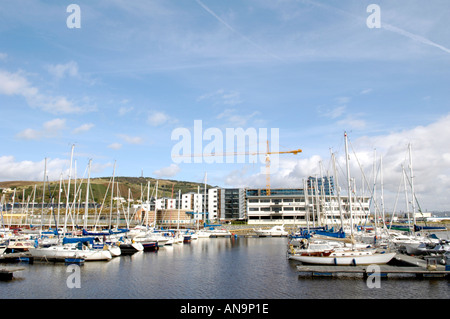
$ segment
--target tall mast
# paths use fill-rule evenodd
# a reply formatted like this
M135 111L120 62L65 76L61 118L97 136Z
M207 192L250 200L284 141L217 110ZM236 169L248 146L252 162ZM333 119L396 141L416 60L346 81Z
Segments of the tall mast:
M384 196L384 187L383 172L383 168L382 155L380 158L380 173L381 191L381 198L382 216L382 223L384 229L385 227L385 215Z
M148 209L146 209L146 224L148 230L148 219L150 211L150 181L148 181L147 186L147 197ZM156 206L156 201L155 204Z
M402 172L404 184L405 198L406 210L408 222L408 226L411 231L411 222L409 208L409 203L407 191L407 181L405 169L403 164L402 166Z
M127 208L127 220L126 218L127 229L129 229L129 224L130 220L129 222L130 214L130 208L131 194L130 196L131 191L129 187L128 189L128 193Z
M348 147L347 134L345 131L344 135L345 139L345 145L346 165L347 173L348 193L348 198L349 208L350 220L351 234L353 237L353 222L352 203L352 197L351 195L352 191L350 173L349 156L348 151Z
M114 163L113 173L112 184L111 196L110 207L109 230L110 229L111 231L112 223L112 216L113 204L114 190L115 176L116 160Z
M67 232L66 231L67 225L67 220L69 205L70 189L71 181L72 167L73 155L74 149L74 145L72 145L71 150L70 164L69 171L68 185L68 189L66 197L66 205L65 220L64 224L63 233Z
M43 221L44 209L45 191L46 169L47 171L47 158L45 158L44 171L43 191L42 200L41 220L41 224L40 229L41 227L41 233L42 231Z
M158 180L156 181L155 198L155 202L154 219L154 227L156 230L156 226L157 210L157 200L158 184Z
M62 188L61 190L63 174L61 172L60 176L60 180L58 194L58 202L57 217L57 221L59 225L60 219L59 221L60 215L60 204L61 196ZM56 227L57 235L58 233L58 228Z
M342 212L342 205L340 193L340 189L337 171L336 166L336 161L334 153L331 154L332 157L333 169L335 177L335 188L337 191L337 195L339 210L340 217L341 223L341 229L344 230L343 220L344 218Z
M92 160L90 158L88 165L88 178L86 190L85 208L84 223L84 229L87 229L88 209L89 193L90 184L90 180L91 164Z
M412 201L412 208L413 222L414 226L416 224L415 207L415 202L416 196L415 198L414 181L413 169L412 160L411 149L411 145L410 143L408 147L409 149L409 158L410 164L409 162L410 169L411 183Z
M177 230L179 231L180 216L181 202L181 190L179 190L178 201L178 211L177 226Z
M204 217L204 221L205 223L207 219L206 218L207 204L206 200L207 194L207 172L205 172L204 190L204 207L203 211Z

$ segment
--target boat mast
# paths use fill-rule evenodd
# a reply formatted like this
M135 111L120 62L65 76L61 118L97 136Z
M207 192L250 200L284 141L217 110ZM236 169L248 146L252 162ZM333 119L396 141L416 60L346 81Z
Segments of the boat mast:
M384 185L383 172L383 168L382 155L380 158L380 173L381 191L381 198L382 216L382 220L383 230L385 227L385 211L384 192Z
M156 231L156 227L157 223L156 224L157 216L157 201L158 185L158 180L156 181L155 198L155 202L154 219L154 228Z
M207 219L206 218L207 205L206 201L207 191L207 172L205 172L204 190L204 199L203 203L204 201L203 216L205 217L204 221L205 223Z
M181 201L181 190L179 190L178 201L178 212L177 227L177 231L179 231L180 217Z
M334 153L331 154L332 157L333 167L335 178L335 187L337 190L337 194L339 209L340 218L341 222L341 227L342 231L344 230L343 219L344 219L342 211L342 205L340 193L340 188L339 184L337 171L336 166L336 161Z
M90 180L91 164L92 160L90 158L88 165L88 178L86 190L85 210L84 221L84 229L88 230L87 229L88 209L89 193L90 184Z
M45 182L46 178L47 162L47 158L45 158L44 171L43 191L42 200L41 218L41 222L40 229L41 233L42 233L43 221L44 209L45 191Z
M408 222L408 227L410 231L411 229L411 221L409 209L409 203L407 191L407 181L405 169L403 164L402 166L402 172L404 184L405 198L406 210Z
M112 186L111 194L110 209L109 225L109 229L111 230L112 224L112 216L113 204L114 190L115 176L116 162L115 160L113 169Z
M408 146L409 150L409 159L410 163L409 164L410 168L411 184L412 202L412 208L413 222L414 226L416 225L415 206L415 198L414 181L413 168L412 161L411 148L411 144L410 142ZM413 227L413 231L414 233L414 229Z
M146 209L146 224L148 230L148 220L150 209L150 181L148 181L147 186L147 197L148 209ZM156 201L155 204L156 206Z
M199 218L201 206L202 206L200 200L200 187L198 184L197 200L197 222L196 220L197 226L197 231L199 228Z
M350 216L350 227L351 235L353 238L353 222L352 203L352 197L351 195L352 191L350 173L349 159L348 148L347 134L345 131L344 135L345 141L345 145L346 165L347 173L348 193L349 212Z
M378 236L377 231L378 233L378 218L377 211L378 207L376 204L376 193L377 187L376 182L377 178L376 159L376 149L374 149L373 168L373 189L372 200L374 212L374 222L375 234L376 238Z
M309 235L310 229L310 209L309 198L308 193L309 193L306 180L304 179L303 178L303 183L305 200L306 210L305 208L306 217L307 229Z
M72 167L73 155L74 147L74 143L71 148L71 154L70 161L69 174L68 185L68 189L66 199L66 204L65 219L64 223L63 234L65 234L67 226L67 220L69 205L70 189L71 181Z

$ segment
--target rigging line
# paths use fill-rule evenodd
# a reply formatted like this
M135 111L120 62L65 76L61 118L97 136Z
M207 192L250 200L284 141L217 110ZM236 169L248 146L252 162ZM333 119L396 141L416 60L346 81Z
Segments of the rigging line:
M353 152L355 156L357 162L361 170L361 165L359 160L353 147L350 141L348 141ZM361 171L363 177L370 191L372 197L373 199L373 192L374 191L370 190L370 186L363 171ZM376 200L373 201L376 211L380 213L381 213L381 211ZM385 227L385 222L383 219L383 224Z

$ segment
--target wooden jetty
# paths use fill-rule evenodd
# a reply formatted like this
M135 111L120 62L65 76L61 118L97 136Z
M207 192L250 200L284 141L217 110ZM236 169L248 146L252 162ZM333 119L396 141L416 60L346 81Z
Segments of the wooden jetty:
M336 276L344 274L355 274L362 275L364 279L369 276L378 274L381 277L388 277L388 275L407 275L414 276L418 278L437 277L450 279L450 270L448 266L439 265L438 263L425 260L407 255L397 254L395 263L399 263L403 266L390 265L392 264L376 265L380 268L373 267L373 265L359 266L337 266L307 265L301 265L297 266L297 272L304 274L309 274L314 277L332 276Z
M0 268L0 280L11 280L13 277L13 273L16 271L21 271L25 269L26 268L16 267L3 267L5 268Z

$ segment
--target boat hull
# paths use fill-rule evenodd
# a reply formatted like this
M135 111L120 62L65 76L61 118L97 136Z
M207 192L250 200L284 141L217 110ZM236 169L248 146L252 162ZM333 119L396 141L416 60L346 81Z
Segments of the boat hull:
M396 253L382 253L378 254L361 255L351 256L330 256L326 257L316 256L303 256L293 255L288 258L307 264L328 265L361 265L382 264L386 264L394 257Z
M140 243L122 243L124 244L120 244L119 249L120 247L121 253L122 255L131 254L133 254L140 251L143 251L144 249L143 245Z

